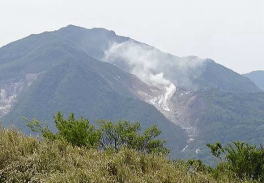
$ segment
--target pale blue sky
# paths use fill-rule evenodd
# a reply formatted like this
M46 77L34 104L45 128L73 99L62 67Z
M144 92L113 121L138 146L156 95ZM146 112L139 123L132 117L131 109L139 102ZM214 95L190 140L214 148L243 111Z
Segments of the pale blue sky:
M103 27L113 30L118 34L131 37L138 40L149 44L178 56L196 55L204 58L209 57L226 66L238 72L243 73L259 69L264 69L264 0L129 0L34 0L0 0L0 47L10 42L26 36L32 33L39 33L46 30L54 30L69 24L73 24L89 28L96 27Z

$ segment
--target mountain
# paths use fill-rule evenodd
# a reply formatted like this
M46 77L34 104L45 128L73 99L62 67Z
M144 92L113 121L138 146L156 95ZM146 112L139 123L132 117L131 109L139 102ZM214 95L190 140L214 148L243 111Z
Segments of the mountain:
M264 122L264 95L258 87L249 79L221 65L210 59L202 59L195 56L179 57L161 51L151 46L126 37L116 35L115 32L101 28L87 29L70 25L56 31L34 34L0 48L0 117L6 126L11 125L21 128L24 132L29 133L25 126L25 121L20 119L24 116L29 119L36 118L47 122L52 127L52 114L57 111L61 111L66 114L73 112L78 116L83 116L93 121L99 119L141 121L144 127L154 124L159 126L163 132L163 136L167 141L174 157L196 158L207 159L208 155L205 144L219 141L228 142L239 139L253 143L263 142L264 136L261 132Z
M243 75L248 78L255 83L258 87L264 91L264 71L254 71L252 72L249 73Z
M164 137L168 142L169 146L175 151L181 149L186 140L186 136L184 131L164 117L155 107L140 100L136 97L135 88L142 91L149 90L149 87L135 76L125 72L110 64L99 61L89 56L83 51L62 42L55 40L51 32L51 37L45 35L38 40L36 36L32 36L3 48L1 58L5 58L0 61L1 79L1 98L2 120L4 125L13 125L21 129L25 132L29 133L22 116L31 119L36 118L47 122L51 126L52 114L57 111L62 111L66 114L73 112L78 116L83 116L93 121L99 119L141 121L143 127L148 127L155 124L164 132ZM10 55L12 58L8 63L6 55ZM22 48L21 54L15 55ZM32 44L35 44L37 48L33 49ZM42 39L46 40L40 45ZM20 47L20 43L23 48Z

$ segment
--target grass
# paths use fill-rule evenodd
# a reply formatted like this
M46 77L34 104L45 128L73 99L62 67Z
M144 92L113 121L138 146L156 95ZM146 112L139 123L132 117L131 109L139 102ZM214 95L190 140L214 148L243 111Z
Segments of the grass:
M134 183L211 183L245 182L235 180L224 175L216 180L209 172L202 172L190 171L186 164L180 161L176 163L168 160L164 157L151 154L143 154L133 150L124 148L118 152L110 151L101 151L94 149L90 149L74 147L66 142L60 141L56 141L50 142L26 136L16 130L2 128L0 131L0 182L6 182L10 183L21 182L35 183L39 182L62 183L93 183L113 183L115 182Z

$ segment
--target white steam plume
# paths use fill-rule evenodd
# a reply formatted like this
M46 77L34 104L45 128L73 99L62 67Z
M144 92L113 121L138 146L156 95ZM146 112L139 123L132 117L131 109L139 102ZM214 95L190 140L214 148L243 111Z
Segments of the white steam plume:
M17 96L21 93L24 88L29 87L32 85L32 84L37 78L39 74L32 73L28 73L22 80L15 82L9 83L4 86L0 86L0 118L1 118L10 112L15 103L17 99Z
M150 46L131 40L121 43L115 43L110 46L108 50L105 51L105 57L102 59L113 64L114 64L120 68L135 75L144 82L159 89L159 93L143 95L143 100L153 105L169 119L176 124L180 125L184 129L186 130L189 137L189 143L193 141L196 134L196 129L187 123L183 123L178 120L177 104L172 102L172 98L177 90L176 85L179 89L181 87L188 90L195 90L200 88L193 82L200 77L205 68L205 60L193 56L189 57L177 57L163 52ZM182 150L184 151L189 147L187 146Z
M168 86L171 82L167 79L164 78L164 73L162 72L158 72L157 67L159 67L160 63L160 55L157 50L153 49L150 47L140 45L132 41L126 41L128 42L120 43L121 44L114 43L105 53L105 57L104 59L118 65L118 62L126 62L124 63L119 63L123 65L128 65L128 71L133 74L134 74L142 80L148 84L153 85L158 87L161 86Z
M135 75L148 84L159 87L167 87L172 84L183 87L195 88L192 82L193 79L199 77L202 71L203 67L204 60L200 59L197 57L185 57L181 58L165 53L164 53L159 50L147 45L131 40L121 43L113 43L105 52L105 56L104 61L110 62L127 71Z

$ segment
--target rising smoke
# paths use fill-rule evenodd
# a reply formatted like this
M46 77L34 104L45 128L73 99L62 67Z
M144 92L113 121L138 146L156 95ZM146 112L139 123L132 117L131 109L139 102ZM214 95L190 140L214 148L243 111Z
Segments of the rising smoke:
M196 90L198 87L194 80L200 77L205 68L205 60L193 56L180 58L163 52L150 46L131 40L121 43L113 43L105 53L105 57L102 59L113 64L135 75L143 81L151 86L158 87L162 92L149 98L143 99L154 106L170 120L185 129L189 138L189 142L193 141L196 134L196 129L188 123L183 123L177 119L177 109L178 111L176 104L172 102L172 98L177 90L177 87L182 87L186 89ZM189 147L187 146L182 150L184 151Z
M131 40L121 43L114 43L105 51L105 55L104 60L110 62L131 73L135 75L143 81L148 84L158 87L168 87L172 84L177 86L189 88L196 88L195 83L192 82L194 79L199 77L203 70L204 66L204 60L200 59L197 57L185 57L181 58L163 52L150 46Z
M160 66L160 60L162 59L160 53L156 50L150 47L144 45L140 45L136 43L133 41L126 41L126 42L118 44L116 43L112 44L112 45L105 53L105 60L109 61L115 64L119 65L119 62L126 62L120 64L126 64L129 72L135 75L148 84L156 86L166 86L170 84L171 82L167 79L165 79L164 74L164 73L160 71L159 72L157 68Z

